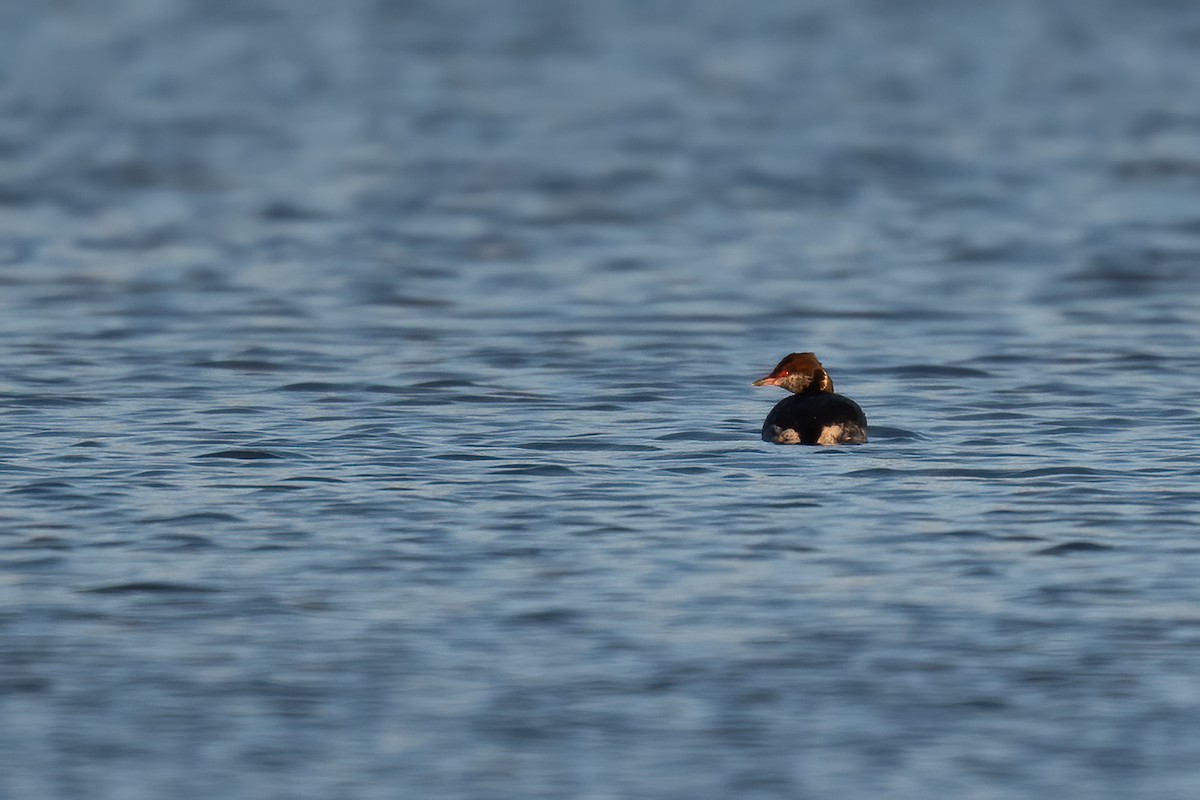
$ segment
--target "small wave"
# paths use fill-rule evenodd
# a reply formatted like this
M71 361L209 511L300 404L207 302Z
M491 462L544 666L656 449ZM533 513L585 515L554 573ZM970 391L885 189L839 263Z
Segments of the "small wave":
M243 460L280 459L285 458L281 455L268 450L250 449L239 449L235 448L226 450L209 453L198 456L196 458L215 458Z
M192 362L192 366L202 368L223 369L241 372L266 373L288 371L296 369L298 367L257 359L221 359L217 360L201 360Z
M265 409L261 407L243 406L226 406L204 409L197 413L209 416L251 416L264 413Z
M544 625L563 624L573 622L581 616L579 611L567 608L551 608L541 610L522 613L509 617L509 621L516 624Z
M1064 555L1079 552L1094 552L1112 550L1112 546L1082 540L1080 541L1073 541L1047 547L1040 550L1036 551L1036 555Z
M430 456L430 458L437 460L462 461L494 461L498 460L502 457L477 453L464 452L462 453L449 453Z
M57 536L47 535L35 535L16 546L25 549L67 550L71 548L71 543Z
M1147 157L1149 158L1128 159L1116 162L1111 168L1112 173L1121 180L1145 182L1170 180L1175 181L1192 181L1200 179L1200 160L1165 157Z
M350 394L361 392L379 394L404 395L413 393L413 388L386 384L360 383L349 383L322 381L302 381L277 387L277 391L305 393Z
M329 220L330 215L318 210L303 207L288 201L280 201L269 202L259 209L258 215L261 219L272 222L312 222Z
M836 309L813 307L791 307L784 311L787 315L812 319L873 320L884 320L907 321L962 318L961 313L935 308L910 308L886 310L872 309L868 310Z
M1059 476L1103 476L1113 473L1086 467L1070 466L1014 470L970 467L951 467L900 469L882 467L870 468L852 471L846 474L854 476L876 476L888 474L942 478L968 478L991 479L1036 478Z
M885 426L869 425L869 440L926 440L928 437L917 432L904 429Z
M575 471L562 465L544 464L516 464L493 468L495 472L511 475L563 476L576 475Z
M697 430L695 431L683 431L661 435L654 438L658 441L726 441L731 438L729 434L705 430Z
M29 495L57 494L61 490L74 489L73 485L67 482L55 480L44 480L33 482L12 488L8 490L10 494L31 494Z
M153 537L151 541L164 549L179 550L195 550L219 547L217 543L207 537L194 534L165 534Z
M858 477L878 477L886 475L899 474L903 474L904 471L885 467L877 467L850 471L846 473L847 476Z
M441 298L422 296L406 295L388 291L375 292L372 287L364 287L365 301L374 305L419 308L447 308L453 305L450 301Z
M558 439L528 442L516 446L521 449L544 451L569 450L576 451L608 451L631 452L658 452L660 448L647 445L615 442L598 439Z
M620 402L627 403L656 402L668 399L665 395L654 392L635 392L637 391L623 394L610 395L611 399Z
M360 389L357 385L349 383L321 382L314 381L308 381L289 384L279 387L277 391L304 392L352 392Z
M5 393L0 395L0 405L8 405L18 407L30 407L34 408L49 407L64 407L94 405L104 402L101 398L79 395L71 396L44 394L27 394Z
M995 411L991 412L981 412L952 415L950 418L959 421L1002 421L1031 419L1034 415L1020 412L1002 411Z
M210 593L219 591L214 588L189 584L166 582L144 581L104 585L80 590L84 594L133 594L144 593L167 594L190 593Z
M1109 471L1105 471L1092 468L1075 466L1066 466L1064 467L1052 467L1032 469L1009 473L1014 477L1037 477L1060 476L1101 476L1113 473Z
M163 517L147 517L138 521L144 524L198 523L225 522L235 522L240 520L234 515L218 512L197 512L187 514Z
M963 377L993 377L992 373L975 368L943 365L925 364L913 364L894 367L879 368L871 371L877 373L909 378L940 378Z
M57 566L64 562L64 558L60 556L42 556L34 558L11 560L0 562L0 570L7 571L17 572L25 570L35 570L50 567Z
M950 538L970 539L993 538L993 534L983 531L972 529L954 529L935 532L929 535L941 537Z

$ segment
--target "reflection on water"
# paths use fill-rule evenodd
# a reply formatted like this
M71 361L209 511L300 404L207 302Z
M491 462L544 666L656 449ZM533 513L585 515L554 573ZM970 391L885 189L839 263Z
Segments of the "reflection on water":
M124 0L103 5L9 2L0 15L0 532L0 796L26 798L290 797L588 798L985 797L1189 798L1196 784L1197 564L1200 197L1197 12L1173 3L953 6L937 3L317 3ZM776 447L757 437L775 399L747 385L793 350L813 350L872 420L872 443L858 448Z

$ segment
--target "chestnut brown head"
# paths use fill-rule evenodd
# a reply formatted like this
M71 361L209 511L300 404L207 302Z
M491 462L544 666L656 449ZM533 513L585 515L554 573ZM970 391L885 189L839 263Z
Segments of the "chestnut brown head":
M765 377L753 382L754 387L770 385L782 387L794 393L834 392L833 383L828 374L812 352L790 354L780 361L773 371Z

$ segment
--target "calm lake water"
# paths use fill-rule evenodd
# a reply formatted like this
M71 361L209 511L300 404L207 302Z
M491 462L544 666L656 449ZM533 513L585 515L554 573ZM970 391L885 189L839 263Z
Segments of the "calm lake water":
M512 2L14 1L0 8L0 798L23 800L207 798L515 800L788 798L1193 800L1200 775L1200 6L1179 2ZM779 447L758 440L762 418L783 393L748 386L792 350L813 350L872 421L872 442L856 448Z

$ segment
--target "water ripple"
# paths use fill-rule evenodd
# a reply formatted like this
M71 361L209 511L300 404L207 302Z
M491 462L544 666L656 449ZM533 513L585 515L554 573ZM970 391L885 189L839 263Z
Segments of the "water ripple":
M704 798L1195 798L1198 626L1200 271L1199 7L1185 3L542 2L524 9L473 0L434 3L132 0L103 4L0 2L0 492L0 696L0 797L171 797ZM871 419L871 442L856 448L775 447L758 436L775 394L747 386L786 353L813 350Z

